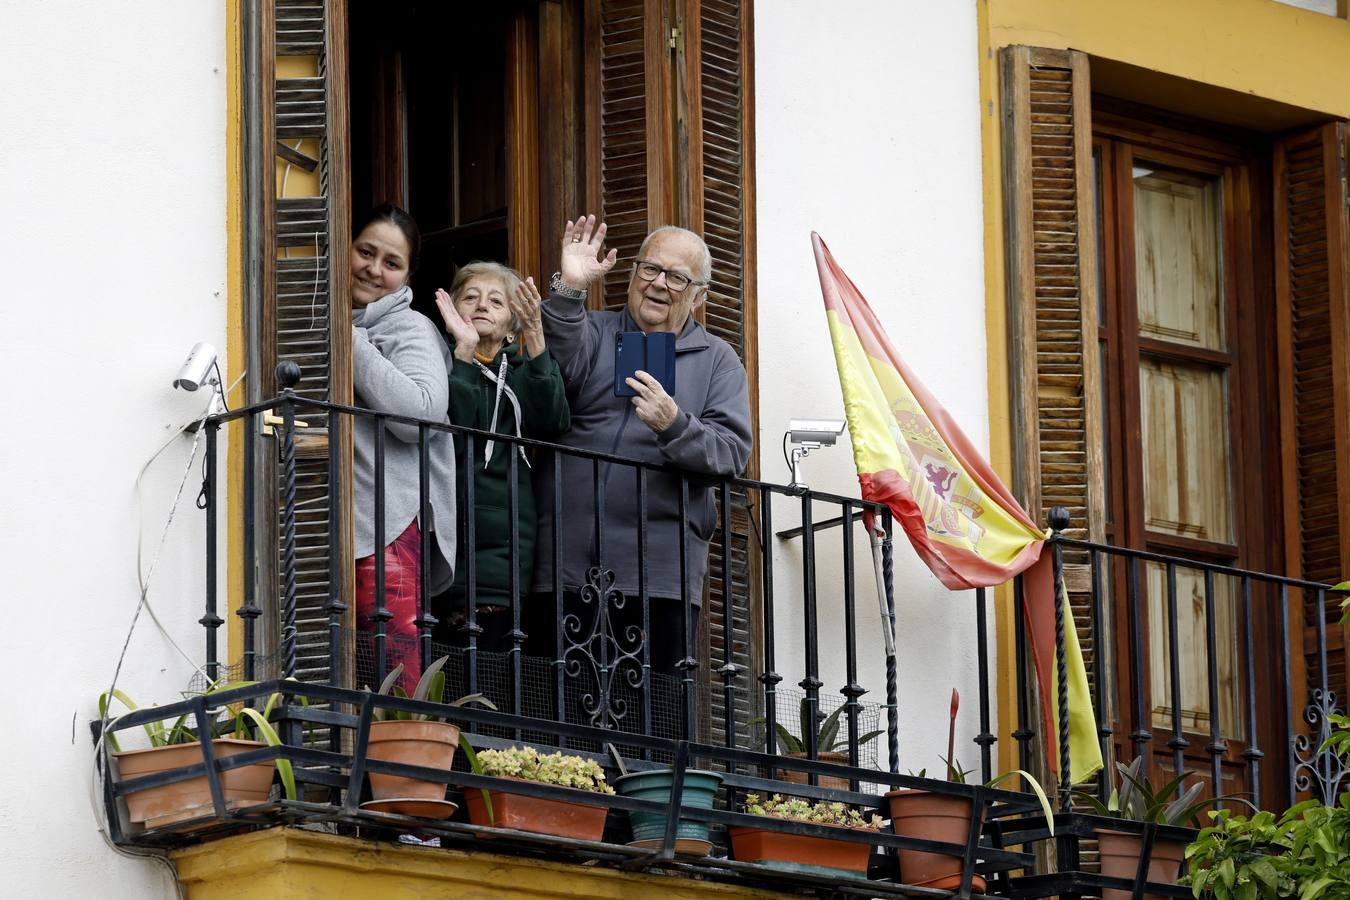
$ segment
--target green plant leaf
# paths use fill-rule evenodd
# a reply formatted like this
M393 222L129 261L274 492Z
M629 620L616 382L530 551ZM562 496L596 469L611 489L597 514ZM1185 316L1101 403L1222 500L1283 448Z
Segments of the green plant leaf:
M787 754L798 753L804 752L801 742L787 728L780 723L775 723L775 728L780 746L780 751Z
M484 771L477 754L465 734L461 731L459 738L459 745L469 763L471 770L474 774L483 775ZM489 790L485 789L480 789L490 823L495 826L495 816Z
M817 752L830 752L834 751L839 730L840 716L845 707L841 705L832 712L822 721L817 737Z
M280 737L272 725L256 710L246 707L242 714L252 720L257 732L268 745L272 747L283 746ZM290 761L279 757L275 762L278 773L282 782L283 789L286 799L294 801L298 797L293 767Z
M414 699L421 701L427 701L437 703L443 702L443 689L445 681L443 669L449 659L448 655L435 660L422 674L414 691ZM440 676L438 681L436 676Z
M1115 817L1115 812L1109 808L1104 804L1094 795L1085 791L1075 790L1073 792L1074 796L1084 803L1088 805L1097 815L1105 817Z
M1050 835L1054 836L1055 825L1053 809L1043 788L1035 777L1026 771L1018 769L1003 774L989 781L985 786L991 788L1011 777L1020 775L1025 782L1037 797L1046 820Z
M391 691L402 675L404 671L404 666L401 662L389 673L381 684L377 693L381 695L390 695Z

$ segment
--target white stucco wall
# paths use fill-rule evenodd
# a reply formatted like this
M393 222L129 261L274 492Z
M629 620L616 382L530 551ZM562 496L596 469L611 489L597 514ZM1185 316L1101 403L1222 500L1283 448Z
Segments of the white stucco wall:
M0 241L8 275L0 290L5 312L0 335L0 509L0 556L6 624L0 636L0 683L5 684L7 731L0 757L0 847L4 847L3 897L172 897L175 893L162 865L118 857L100 839L90 801L92 747L88 723L95 715L97 694L108 686L137 602L137 528L144 529L147 566L187 461L190 438L177 438L145 475L139 510L133 486L140 467L180 424L198 416L207 398L172 390L170 382L192 343L203 339L225 348L225 18L220 3L143 0L133 4L96 0L0 1ZM149 596L165 627L195 659L201 657L203 518L193 506L201 478L190 477ZM119 685L144 704L172 702L192 670L143 614L127 653Z
M897 349L981 448L988 445L976 11L975 3L935 3L924 0L773 0L756 6L756 74L761 462L765 480L788 482L779 444L790 417L843 417L843 409L809 236L816 229L875 309ZM944 750L950 688L962 691L957 756L970 768L978 765L977 747L968 742L978 730L974 597L947 592L919 561L902 534L897 534L895 576L898 615L902 770L934 767ZM818 535L822 690L836 692L845 684L839 531ZM800 541L773 540L779 602L778 665L791 688L801 679L802 625L794 598L800 596ZM860 524L855 530L860 643L865 701L884 702L882 638L865 535ZM859 496L850 445L842 442L807 459L806 478L815 489ZM775 506L775 531L796 523L791 503ZM820 504L813 515L822 520L838 513ZM884 737L877 750L885 763Z

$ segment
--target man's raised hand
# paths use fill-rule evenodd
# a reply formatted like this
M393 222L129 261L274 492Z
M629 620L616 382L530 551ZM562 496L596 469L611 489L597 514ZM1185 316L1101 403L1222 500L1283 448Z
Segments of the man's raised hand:
M611 249L604 257L600 256L607 227L603 222L598 223L594 214L579 218L574 222L569 220L564 228L560 261L562 282L567 286L576 290L586 290L591 282L603 277L614 266L617 259L617 249Z

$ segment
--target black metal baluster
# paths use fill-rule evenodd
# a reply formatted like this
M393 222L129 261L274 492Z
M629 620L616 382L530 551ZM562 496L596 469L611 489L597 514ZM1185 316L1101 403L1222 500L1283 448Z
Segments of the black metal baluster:
M1028 645L1024 575L1018 575L1014 582L1016 671L1017 687L1017 728L1011 735L1017 744L1019 767L1025 771L1030 771L1030 743L1036 732L1031 728L1030 687L1028 680Z
M894 561L893 530L892 514L889 507L883 507L882 512L883 531L882 550L883 582L886 610L885 621L881 624L889 636L887 646L890 651L886 660L886 689L888 756L889 770L893 773L899 772L898 701L898 648L895 641L896 621L893 569Z
M638 596L641 616L642 644L640 653L641 681L642 733L649 736L653 734L653 693L651 659L651 630L650 599L648 590L649 563L647 558L648 524L647 472L644 466L635 466L637 485L638 528L637 541L638 565ZM642 754L643 759L651 759L651 749L643 747Z
M342 635L343 616L348 607L342 599L341 590L343 571L349 561L344 552L344 536L339 512L344 494L347 490L341 479L342 438L345 416L336 412L329 413L328 471L328 590L324 609L328 616L329 682L334 687L344 686L343 669L346 656ZM330 728L330 749L337 753L341 750L341 729Z
M807 713L802 717L802 743L808 760L818 759L817 732L820 717L819 690L823 683L819 678L818 635L812 494L806 489L801 496L801 514L803 565L804 662L805 676L799 684L806 694L803 701ZM818 785L818 776L811 772L808 777L809 784Z
M465 433L466 474L464 478L464 526L462 532L465 545L463 560L465 579L465 629L467 636L467 687L470 694L480 693L478 663L478 640L483 628L477 623L476 499L476 479L478 470L476 460L476 440L474 435Z
M1222 757L1227 748L1221 739L1219 707L1216 613L1216 602L1214 594L1214 575L1211 569L1205 568L1204 574L1208 694L1210 729L1210 742L1205 747L1211 758L1211 771L1213 796L1217 797L1222 794Z
M1153 737L1145 700L1145 675L1143 663L1143 602L1139 590L1139 559L1132 556L1128 559L1127 578L1127 595L1126 600L1130 614L1129 631L1131 688L1132 692L1133 729L1130 734L1135 756L1142 756L1148 753Z
M225 621L217 613L217 529L216 486L218 423L209 419L205 426L206 432L205 462L206 472L202 489L205 515L206 548L205 573L205 612L199 622L205 630L207 678L213 682L218 679L219 667L217 642L219 626Z
M523 643L526 636L521 627L521 603L519 577L519 544L520 536L519 513L519 452L518 445L504 440L498 450L508 451L508 505L509 517L508 588L512 628L510 634L511 643L510 658L512 693L511 697L512 713L517 716L522 715L523 699L522 668ZM521 740L521 732L516 728L514 735L517 741Z
M243 484L244 488L243 509L243 601L237 614L243 622L242 649L243 678L250 681L257 680L256 665L256 620L262 612L256 603L257 558L256 553L256 493L256 462L257 414L249 411L244 418L243 451Z
M1104 591L1101 572L1102 562L1100 550L1094 548L1090 555L1092 594L1092 630L1094 645L1095 700L1100 751L1104 762L1110 759L1110 748L1113 731L1107 704L1108 700L1106 691L1108 662L1111 658L1110 648L1104 636L1103 625L1105 620L1104 601ZM1108 800L1111 781L1109 769L1098 776L1098 798L1104 803Z
M1247 744L1241 755L1247 763L1253 804L1261 809L1260 762L1264 755L1259 746L1256 718L1254 647L1252 620L1252 586L1250 578L1243 576L1242 581L1245 672L1245 693Z
M761 575L763 599L763 649L764 671L760 678L764 691L765 753L772 754L778 753L776 728L777 724L776 696L777 686L782 680L782 675L776 672L775 651L775 628L773 574L773 546L761 546ZM760 489L760 511L762 540L767 542L773 534L772 527L772 495L769 491ZM767 776L773 778L777 772L771 770Z
M282 674L283 678L294 678L297 667L297 642L296 619L297 588L296 503L295 418L294 387L300 376L299 366L288 361L277 365L276 377L283 390L280 406L283 424L281 448L281 462L283 475L282 554L283 595L282 638L281 644L283 664Z
M1062 810L1068 811L1071 806L1071 789L1072 783L1069 738L1070 731L1066 653L1066 629L1075 627L1067 609L1067 594L1064 584L1061 533L1070 523L1069 511L1063 507L1055 507L1050 511L1049 522L1052 532L1051 541L1055 619L1055 642L1057 689L1058 731L1057 739L1060 775L1059 796Z
M374 683L382 683L388 671L387 642L387 623L393 616L387 607L385 546L386 542L385 502L385 471L384 466L386 426L384 416L376 414L374 418L374 564L375 576L374 595L375 609L370 619L374 629Z
M689 486L687 477L681 475L678 508L679 527L678 538L682 624L682 657L678 665L683 673L681 681L683 715L682 738L686 741L693 740L695 735L695 691L694 674L698 663L693 656L692 615L692 601L687 569L688 557L687 537L688 521Z
M1284 701L1286 717L1285 746L1287 761L1287 799L1286 806L1293 806L1297 800L1296 779L1297 758L1295 754L1295 716L1292 671L1292 654L1287 633L1289 609L1288 598L1288 584L1281 582L1279 586L1279 616L1277 632L1282 664L1282 677L1284 688Z
M980 748L981 760L981 783L988 783L993 777L992 747L997 738L991 731L991 721L989 695L990 690L988 652L987 590L982 587L975 590L977 621L977 658L979 689L979 712L980 732L974 740Z
M722 536L722 557L721 562L723 646L723 664L718 670L723 682L723 719L725 744L729 748L734 748L736 744L735 689L738 669L734 662L734 639L732 561L731 485L729 481L723 481L719 489L719 514Z
M1166 577L1168 632L1168 656L1170 683L1170 697L1172 708L1172 738L1167 744L1173 751L1175 775L1185 771L1184 754L1189 743L1184 736L1181 717L1182 709L1179 657L1179 643L1176 574L1176 564L1169 561L1166 565ZM1178 793L1182 790L1182 786L1178 785Z
M855 558L853 516L853 503L844 502L841 511L841 531L845 625L846 683L840 690L845 699L844 703L847 726L847 748L848 764L853 767L860 766L859 723L861 708L859 698L867 691L859 684L857 670L857 650L856 590L854 572ZM859 790L857 780L850 778L850 790ZM834 748L826 747L825 752Z
M554 649L552 665L556 721L566 722L565 691L564 633L566 626L562 579L562 554L560 533L562 528L562 455L556 451L551 454L553 471L551 521L552 519L551 574L556 626L554 633ZM566 746L566 739L559 735L559 746Z
M418 590L416 627L418 634L418 652L421 671L432 662L432 630L437 621L431 613L427 595L431 574L432 537L428 523L432 521L429 492L430 483L429 426L425 423L418 423L419 478L419 516L421 545L420 554L420 573Z

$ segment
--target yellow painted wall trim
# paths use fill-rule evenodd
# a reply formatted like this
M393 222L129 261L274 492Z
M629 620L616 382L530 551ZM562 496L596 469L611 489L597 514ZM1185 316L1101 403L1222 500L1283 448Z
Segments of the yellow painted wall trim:
M256 897L271 900L311 900L315 898L379 898L383 900L421 900L428 897L483 898L573 898L577 900L632 900L640 898L755 900L783 895L676 875L631 873L604 867L518 858L481 852L408 846L279 827L201 844L171 854L189 900L233 900Z
M244 371L247 357L245 323L243 220L243 61L241 0L226 0L224 5L226 43L225 76L226 92L226 225L227 247L226 287L226 359L227 381L232 382ZM235 451L242 446L243 422L235 422L226 431L227 459L225 500L226 512L226 644L221 655L228 662L239 656L243 635L243 621L234 612L242 605L243 583L242 549L244 528L242 503L243 453ZM231 408L246 405L247 380L241 382L228 399Z

